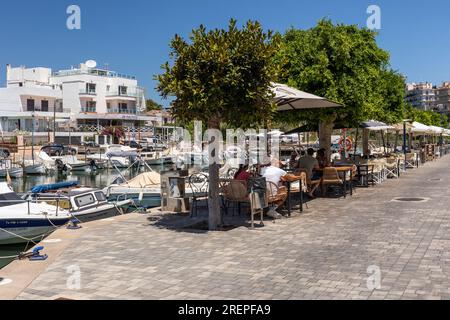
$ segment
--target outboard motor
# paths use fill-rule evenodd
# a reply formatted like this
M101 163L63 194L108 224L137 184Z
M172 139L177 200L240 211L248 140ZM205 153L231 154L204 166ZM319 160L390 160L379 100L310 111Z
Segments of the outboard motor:
M65 165L61 159L56 159L55 162L57 169L60 172L64 172L68 171L68 168L66 164Z
M90 162L91 171L92 170L97 170L99 169L98 165L97 165L95 160L93 158Z

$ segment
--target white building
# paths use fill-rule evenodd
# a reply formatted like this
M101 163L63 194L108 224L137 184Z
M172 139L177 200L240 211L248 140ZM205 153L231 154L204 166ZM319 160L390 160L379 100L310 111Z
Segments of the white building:
M405 98L406 102L410 104L414 107L418 109L428 111L433 109L435 105L436 100L435 89L432 84L427 82L428 83L408 83L406 87L406 91Z
M123 126L130 131L140 129L145 123L154 119L144 114L145 106L145 93L143 88L139 87L136 79L131 76L122 75L112 71L97 68L95 62L90 62L75 68L54 72L49 68L38 67L34 68L19 67L13 68L7 64L6 77L6 88L0 88L0 122L5 132L20 131L26 131L30 132L33 128L33 116L35 117L34 126L35 132L50 132L56 127L56 131L65 131L57 125L63 119L72 120L73 132L97 132L108 126Z

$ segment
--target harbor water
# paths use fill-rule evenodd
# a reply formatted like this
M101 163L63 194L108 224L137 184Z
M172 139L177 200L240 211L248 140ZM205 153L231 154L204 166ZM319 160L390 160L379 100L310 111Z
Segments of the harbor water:
M12 179L13 190L18 193L24 193L30 191L34 186L38 185L70 181L78 181L81 186L96 188L104 188L109 185L122 174L127 180L132 178L142 172L135 169L130 169L121 171L120 174L114 169L107 169L96 172L89 173L85 172L72 172L68 174L58 174L43 176L25 176L20 179ZM10 258L2 258L5 257L14 256L22 252L26 251L26 244L20 244L18 245L0 246L0 269L12 261ZM176 169L174 165L168 165L164 166L161 165L157 166L151 166L151 169L157 172Z

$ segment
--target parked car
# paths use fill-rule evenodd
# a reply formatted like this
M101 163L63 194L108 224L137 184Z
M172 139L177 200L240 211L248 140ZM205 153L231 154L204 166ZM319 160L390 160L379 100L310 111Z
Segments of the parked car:
M143 146L145 151L150 151L148 152L157 151L162 151L168 148L167 147L167 146L161 142L158 138L148 138L139 143Z
M9 158L9 157L11 153L9 150L10 149L4 148L0 148L0 158Z
M77 153L77 149L73 147L66 146L61 144L48 144L50 145L46 145L41 148L41 151L45 152L50 156L55 156L72 155L76 155Z
M78 147L78 154L84 154L89 155L94 154L101 153L101 149L99 145L94 142L84 142L79 146Z

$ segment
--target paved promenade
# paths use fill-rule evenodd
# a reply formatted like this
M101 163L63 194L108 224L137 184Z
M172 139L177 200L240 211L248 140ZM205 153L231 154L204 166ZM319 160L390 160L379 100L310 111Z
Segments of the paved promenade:
M58 298L81 299L450 299L450 156L410 171L398 180L390 180L375 188L357 189L353 197L345 199L318 199L311 202L303 215L266 223L266 227L253 230L242 227L226 232L208 233L157 227L158 216L148 220L146 215L135 214L107 223L103 226L84 230L17 298L22 299L54 299ZM381 282L379 289L368 289L368 266L380 269ZM67 280L74 267L80 270L80 288L67 288ZM427 202L396 202L391 200L396 197L425 197Z

